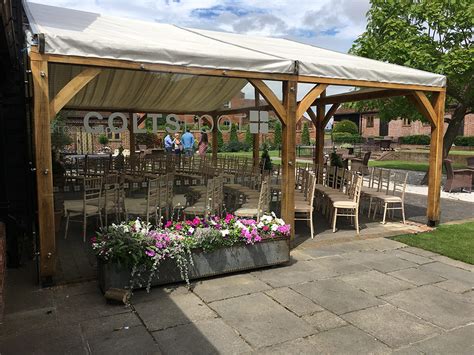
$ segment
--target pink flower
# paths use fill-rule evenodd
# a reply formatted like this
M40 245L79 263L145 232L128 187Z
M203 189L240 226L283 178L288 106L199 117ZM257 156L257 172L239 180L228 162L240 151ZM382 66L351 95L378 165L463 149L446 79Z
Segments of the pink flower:
M170 220L166 222L165 227L166 228L168 228L172 226L173 222Z
M157 254L152 250L147 250L146 249L145 254L150 257L153 257Z
M198 226L201 222L200 218L196 216L193 220L192 223L194 227Z
M97 239L94 235L93 237L91 237L90 241L91 239L91 243L96 243Z
M176 224L175 226L176 230L181 230L183 228L181 224Z
M286 224L287 225L279 226L277 229L278 232L284 235L288 235L290 232L290 225Z
M225 218L225 223L230 223L231 220L235 218L234 217L232 214L227 214Z
M264 225L262 229L265 231L268 231L269 229L270 228L266 225Z

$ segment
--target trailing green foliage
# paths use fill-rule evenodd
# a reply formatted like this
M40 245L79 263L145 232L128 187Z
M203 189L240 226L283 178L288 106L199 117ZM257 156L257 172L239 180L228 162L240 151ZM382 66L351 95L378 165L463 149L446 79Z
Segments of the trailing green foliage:
M430 143L430 136L426 135L412 135L408 136L400 137L400 142L401 144L414 145L429 145Z
M454 143L457 146L466 146L473 147L474 145L474 136L459 136L455 138Z
M359 131L357 125L353 122L349 120L343 120L339 122L335 122L332 132L335 133L349 133L355 135L359 133Z

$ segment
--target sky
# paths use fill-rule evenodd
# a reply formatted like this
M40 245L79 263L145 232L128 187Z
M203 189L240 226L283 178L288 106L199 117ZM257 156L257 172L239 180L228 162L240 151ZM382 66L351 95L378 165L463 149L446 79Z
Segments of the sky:
M346 53L350 48L354 40L365 30L366 22L366 14L369 8L369 0L284 0L262 1L240 0L98 0L33 0L33 2L94 12L115 16L173 24L186 27L286 38L328 49ZM244 90L247 97L253 97L253 89L248 85ZM327 92L331 94L349 90L346 88L333 88ZM298 96L303 96L310 86L302 86L299 90Z

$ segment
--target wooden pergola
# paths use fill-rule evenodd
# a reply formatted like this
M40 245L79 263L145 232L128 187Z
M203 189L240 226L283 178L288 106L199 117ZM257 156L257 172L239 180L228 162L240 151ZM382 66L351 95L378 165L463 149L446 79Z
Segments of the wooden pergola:
M407 97L431 124L431 142L427 217L429 225L436 225L440 218L440 195L442 172L442 148L444 129L444 114L446 87L382 82L367 80L333 78L303 75L299 73L274 73L238 70L202 68L183 65L161 64L128 60L88 57L72 55L45 53L40 42L31 48L29 56L34 88L34 131L38 208L38 217L40 248L40 273L43 280L51 279L55 275L56 259L52 168L50 122L61 109L67 107L74 96L90 83L103 71L109 69L154 73L188 74L196 76L222 77L244 79L254 86L256 93L256 110L273 110L282 123L282 182L281 186L282 196L281 206L282 218L294 227L294 195L296 154L296 122L306 111L316 128L316 149L317 163L323 163L324 128L341 103L363 100L403 96ZM53 63L84 68L63 87L53 98L50 94L50 80L49 67ZM329 85L362 87L370 89L336 95L327 96L326 91ZM282 83L282 101L263 80L278 81ZM300 101L297 100L298 83L309 83L314 85ZM212 111L213 118L222 114L236 113L236 110ZM258 136L254 140L254 159L258 159ZM217 158L217 138L213 140L212 157ZM259 106L259 94L263 97L268 105ZM134 112L147 112L139 107L129 109ZM216 138L217 130L212 133ZM327 112L326 105L331 105ZM316 106L316 113L311 109Z

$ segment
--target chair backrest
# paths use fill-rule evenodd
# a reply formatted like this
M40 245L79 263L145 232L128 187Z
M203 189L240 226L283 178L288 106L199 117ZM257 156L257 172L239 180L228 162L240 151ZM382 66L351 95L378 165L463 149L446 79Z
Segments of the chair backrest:
M474 157L468 157L466 158L467 164L467 166L470 167L474 167Z
M360 201L360 197L362 188L362 182L363 180L362 176L359 175L354 173L353 180L351 187L352 196L351 196L353 200L356 204L358 206Z
M398 172L394 172L391 180L392 182L392 187L391 194L396 195L400 194L403 201L404 198L406 187L408 177L408 173Z
M259 221L261 216L264 213L269 211L270 205L270 194L269 183L268 178L265 178L262 182L261 186L260 191L257 209L257 221Z
M100 206L102 190L102 186L103 178L101 177L84 177L84 199L83 197L84 206L91 202L97 202L97 205Z

